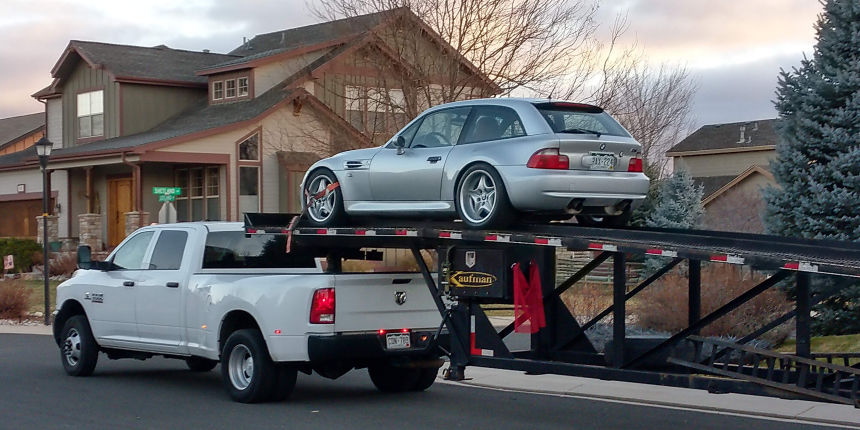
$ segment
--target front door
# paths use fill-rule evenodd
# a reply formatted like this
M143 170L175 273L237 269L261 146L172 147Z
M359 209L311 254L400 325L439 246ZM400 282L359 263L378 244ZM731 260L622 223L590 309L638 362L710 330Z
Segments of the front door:
M108 246L115 246L121 242L125 237L125 213L133 211L133 190L131 178L120 178L107 180L108 190L108 209L107 213L108 241Z

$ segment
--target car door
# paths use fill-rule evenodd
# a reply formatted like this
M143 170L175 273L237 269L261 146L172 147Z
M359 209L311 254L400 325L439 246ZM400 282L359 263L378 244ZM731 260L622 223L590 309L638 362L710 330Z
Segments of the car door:
M90 302L86 310L99 343L105 346L123 346L137 342L138 338L135 317L135 289L141 278L141 273L150 249L154 231L143 231L132 235L120 245L108 259L112 264L110 270L92 273L92 280L88 282L89 291L85 291L84 300Z
M373 200L378 201L439 201L441 196L441 185L445 163L449 153L458 140L463 127L471 109L470 107L460 107L431 112L399 134L407 140L403 151L399 151L394 145L388 145L377 153L372 160L370 170L370 178Z
M147 344L148 350L166 353L183 353L185 342L181 309L188 277L188 270L181 270L188 265L188 260L185 256L190 231L185 229L160 229L148 262L148 270L142 271L140 279L135 288L135 309L138 335L141 342Z

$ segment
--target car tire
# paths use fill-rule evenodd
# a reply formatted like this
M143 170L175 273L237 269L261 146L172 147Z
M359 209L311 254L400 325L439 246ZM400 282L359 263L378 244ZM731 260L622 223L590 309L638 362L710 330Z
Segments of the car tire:
M592 215L577 215L576 218L578 224L589 227L602 227L606 228L623 227L628 225L632 216L632 211L629 209L620 215L614 216L604 216L600 217Z
M271 401L284 401L291 395L295 388L298 372L296 367L288 364L276 364L277 372L277 376L274 387L271 394Z
M504 228L508 226L515 220L517 215L511 204L504 184L498 172L488 164L478 163L471 166L462 173L455 189L454 201L458 217L469 227L477 229L498 228Z
M306 209L306 217L307 221L311 226L322 227L343 225L346 219L342 189L338 187L330 191L328 195L318 200ZM334 173L327 169L318 169L311 174L307 179L303 193L307 193L304 198L306 207L307 205L307 196L318 194L332 184L339 182Z
M235 401L242 403L254 403L263 402L271 399L277 377L277 369L271 359L263 338L258 329L243 329L233 332L228 338L224 345L221 356L221 365L223 382L230 397Z
M63 366L67 374L74 376L88 376L92 374L96 366L98 359L99 348L92 333L89 323L84 315L76 315L71 317L65 322L60 337L60 355Z
M192 356L185 359L188 369L194 372L207 372L212 370L218 363L218 361L196 356Z
M429 368L423 368L419 369L419 375L415 383L411 389L413 391L424 391L428 389L432 386L436 379L439 371L439 367L431 367Z
M386 363L368 366L368 372L373 383L379 391L389 393L395 393L408 391L414 389L419 381L421 369L417 368L396 367Z

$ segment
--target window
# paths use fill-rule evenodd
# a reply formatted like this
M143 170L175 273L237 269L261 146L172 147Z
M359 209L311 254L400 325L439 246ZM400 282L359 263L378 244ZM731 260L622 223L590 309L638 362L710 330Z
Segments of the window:
M151 257L149 266L150 270L179 270L180 268L188 236L187 232L174 230L163 230L160 233Z
M506 107L496 106L483 106L475 108L475 112L465 135L463 143L471 143L502 139L514 137L525 136L525 132L518 116L514 110Z
M368 88L353 86L345 86L345 105L347 121L359 130L372 133L394 133L407 122L405 111L405 96L402 89Z
M99 90L78 94L77 98L78 138L86 138L100 136L104 135L104 95L103 90Z
M220 100L224 98L224 85L223 81L215 81L217 82L213 82L212 91L212 99L215 100Z
M239 145L239 157L238 157L240 161L260 161L259 140L259 134L255 133L243 141Z
M238 83L238 96L241 97L248 96L249 94L249 82L248 77L241 77L237 79Z
M259 167L255 166L239 166L239 209L240 213L252 212L259 212L260 208L259 187Z
M247 235L242 231L217 231L208 233L205 248L202 268L207 269L268 268L317 268L315 257L324 256L325 252L317 252L311 249L295 249L290 253L286 253L286 236L265 234L259 235Z
M236 79L232 79L230 80L225 81L226 87L226 98L235 98L236 96Z
M119 247L114 254L112 261L116 268L122 270L140 270L144 269L144 258L154 232L146 231L135 235Z
M460 108L446 109L428 114L422 121L410 146L413 148L424 148L450 146L456 144L462 130L471 108L469 106Z
M220 220L220 167L215 166L184 169L176 169L175 174L174 186L181 188L181 194L175 198L175 204L178 222L209 220Z
M626 137L631 137L613 118L599 108L587 105L556 103L545 103L536 105L541 114L555 133L588 133L597 132L601 134Z

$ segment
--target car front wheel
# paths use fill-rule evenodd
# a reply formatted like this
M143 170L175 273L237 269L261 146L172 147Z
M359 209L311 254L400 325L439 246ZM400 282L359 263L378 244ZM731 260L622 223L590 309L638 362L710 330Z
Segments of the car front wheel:
M330 171L326 169L319 169L312 174L306 181L304 192L304 199L307 210L307 219L311 225L320 227L331 226L342 224L345 220L346 216L342 191L334 174Z

